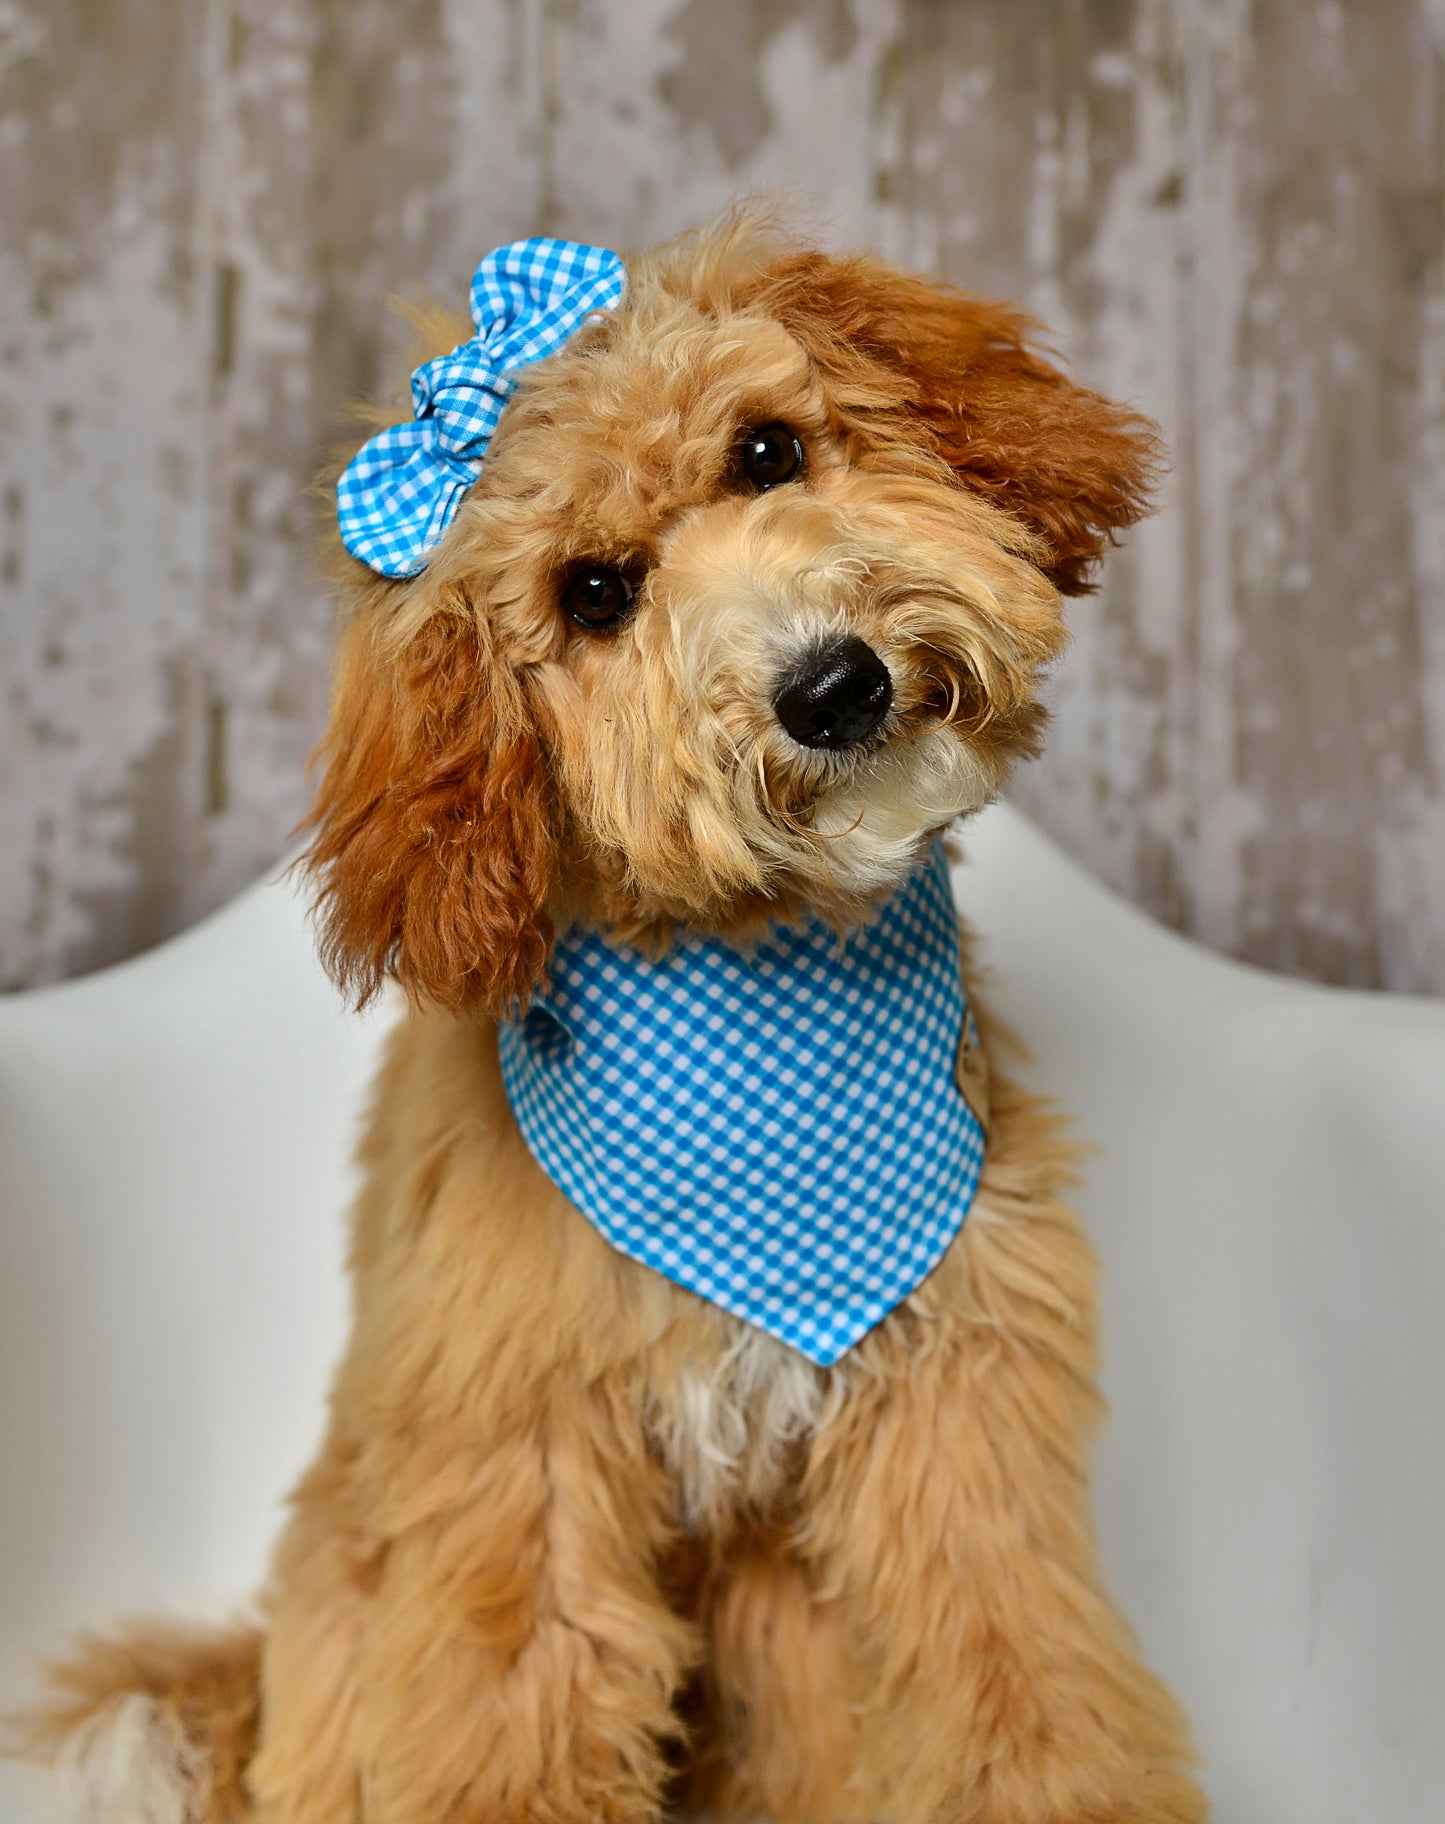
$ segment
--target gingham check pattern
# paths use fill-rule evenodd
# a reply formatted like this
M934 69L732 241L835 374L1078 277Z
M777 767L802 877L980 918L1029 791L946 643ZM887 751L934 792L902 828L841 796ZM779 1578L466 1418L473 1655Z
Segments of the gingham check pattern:
M618 304L626 282L622 260L608 250L552 239L532 239L511 244L488 255L477 268L469 301L477 335L451 352L416 369L411 378L414 420L385 429L362 447L338 482L337 503L342 540L351 553L383 576L404 577L420 572L479 473L486 447L522 368L560 350L590 316Z
M548 992L520 1019L500 1027L500 1055L507 1092L528 1147L554 1182L619 1250L827 1365L835 1361L909 1294L938 1262L967 1215L983 1165L984 1132L954 1083L955 1055L965 1016L957 920L941 849L846 945L821 925L774 933L751 954L693 936L656 963L587 931L566 933L558 943Z

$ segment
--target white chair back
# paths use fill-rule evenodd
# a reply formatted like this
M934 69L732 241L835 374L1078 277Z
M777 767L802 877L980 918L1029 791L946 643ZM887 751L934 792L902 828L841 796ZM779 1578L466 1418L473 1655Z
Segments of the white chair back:
M1153 1660L1193 1712L1221 1824L1418 1824L1438 1814L1445 1773L1439 1641L1445 1638L1445 1465L1439 1443L1445 1363L1445 1005L1306 987L1229 963L1165 932L1087 878L1017 814L999 807L971 826L956 887L995 974L994 1001L1034 1049L1033 1080L1078 1113L1080 1130L1099 1145L1082 1202L1106 1269L1105 1385L1115 1412L1101 1455L1097 1499L1108 1571ZM342 1214L353 1184L349 1149L388 1013L347 1014L323 979L293 892L272 882L158 951L82 981L0 1002L0 1705L23 1693L27 1664L68 1629L147 1609L221 1613L256 1584L286 1489L312 1448L343 1325ZM31 1776L0 1769L0 1824L28 1824L44 1814Z

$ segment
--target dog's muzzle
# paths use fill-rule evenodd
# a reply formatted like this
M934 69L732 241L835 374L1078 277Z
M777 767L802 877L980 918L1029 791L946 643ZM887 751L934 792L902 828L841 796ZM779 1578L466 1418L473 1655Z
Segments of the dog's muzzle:
M783 674L773 698L773 708L784 730L800 745L816 749L845 750L868 740L881 726L893 702L893 686L888 667L869 645L855 635L833 639L813 648Z

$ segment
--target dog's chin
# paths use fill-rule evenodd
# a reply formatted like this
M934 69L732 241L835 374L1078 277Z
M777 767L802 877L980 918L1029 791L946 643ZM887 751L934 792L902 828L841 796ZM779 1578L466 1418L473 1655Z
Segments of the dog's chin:
M815 864L828 875L835 890L869 897L900 883L912 871L928 838L951 822L979 810L995 796L1000 783L999 769L950 727L936 727L907 740L887 744L853 770L848 778L818 801L811 819Z

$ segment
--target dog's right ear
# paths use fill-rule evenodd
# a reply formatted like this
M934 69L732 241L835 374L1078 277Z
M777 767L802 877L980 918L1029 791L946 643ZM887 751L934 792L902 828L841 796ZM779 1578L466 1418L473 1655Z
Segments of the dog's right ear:
M962 485L1004 508L1044 541L1049 555L1042 568L1062 594L1086 593L1094 587L1094 571L1117 532L1145 516L1165 457L1155 426L1139 414L1080 384L1034 345L1038 328L1025 314L893 268L871 258L802 253L778 261L754 286L753 295L792 332L837 391L873 408L905 408Z
M317 756L325 770L308 824L316 831L302 865L315 884L322 957L333 978L359 1005L371 1000L388 974L413 998L460 1010L502 1010L524 1001L545 972L553 933L547 911L553 856L550 787L529 706L515 670L493 651L487 626L460 592L433 603L405 637L380 637L381 600L362 601L343 634L329 725Z

